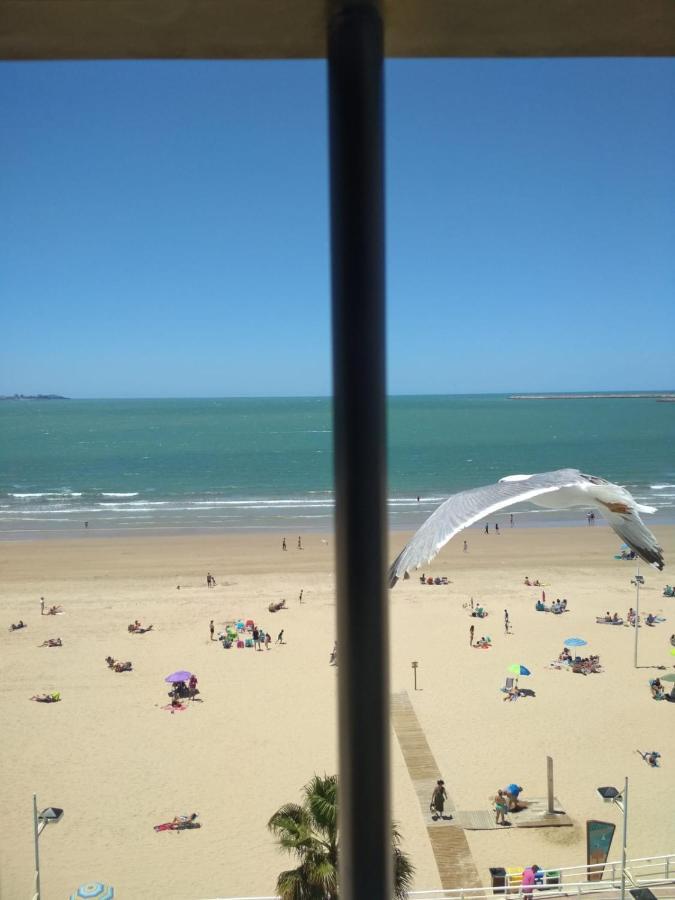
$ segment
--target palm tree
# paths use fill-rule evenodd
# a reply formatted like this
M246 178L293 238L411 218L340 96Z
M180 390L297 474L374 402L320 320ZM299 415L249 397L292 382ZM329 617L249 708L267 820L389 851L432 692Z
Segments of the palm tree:
M277 837L280 847L298 858L300 863L297 868L281 872L278 877L276 889L282 900L338 900L338 832L337 799L338 775L320 777L316 775L303 787L304 798L302 804L288 803L279 808L268 822L268 828ZM412 883L414 868L408 857L400 848L400 833L392 826L392 849L394 870L395 898L402 900Z

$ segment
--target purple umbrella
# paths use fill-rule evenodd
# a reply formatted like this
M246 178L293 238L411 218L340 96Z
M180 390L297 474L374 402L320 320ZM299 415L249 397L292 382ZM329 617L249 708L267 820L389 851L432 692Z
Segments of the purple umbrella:
M165 678L165 682L169 683L188 682L191 676L191 673L186 671L178 671L169 675Z

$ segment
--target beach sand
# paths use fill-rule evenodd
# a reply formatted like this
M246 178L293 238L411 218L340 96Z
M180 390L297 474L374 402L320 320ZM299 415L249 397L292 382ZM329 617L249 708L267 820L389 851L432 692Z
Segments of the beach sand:
M112 882L121 898L162 897L191 900L221 896L273 894L277 872L294 864L277 849L265 823L281 803L300 800L300 790L313 773L336 772L336 669L327 663L335 637L333 536L303 535L304 551L296 550L297 535L287 535L288 552L281 552L281 535L97 538L93 531L79 539L0 543L3 626L0 634L2 795L7 822L0 837L0 896L5 900L30 896L33 870L32 801L65 808L64 820L40 837L43 899L58 900L86 881ZM455 539L426 571L450 577L450 586L422 586L414 576L391 591L392 691L407 691L457 809L484 809L496 789L514 781L524 786L523 796L546 796L546 754L554 758L555 793L574 822L572 828L520 829L466 833L480 878L489 884L489 866L530 865L550 867L585 864L585 820L595 817L618 823L611 858L620 857L620 812L596 799L595 787L630 781L629 856L649 856L675 851L675 705L651 700L648 683L662 665L674 672L668 637L675 631L675 600L662 597L662 587L673 577L642 565L641 610L666 615L668 622L640 630L639 669L633 669L633 628L596 625L594 616L634 606L633 564L612 559L621 541L606 527L510 529L486 537L479 526L467 532L468 554ZM393 812L416 870L415 888L439 888L440 881L420 807L395 736L392 732ZM240 617L257 620L275 637L284 628L286 644L264 651L225 649L209 639L208 625ZM587 677L546 668L570 635L587 639L588 651L600 654L604 673ZM168 702L165 675L181 668L197 673L203 701L174 716L161 707ZM537 695L504 704L499 688L511 662L525 663L533 674L520 682ZM533 611L541 589L523 587L524 575L544 581L548 600L566 596L571 611L560 617ZM193 810L200 814L201 830L155 834L152 826ZM489 652L469 648L470 623L493 640ZM668 561L675 559L675 527L657 528ZM472 595L489 609L487 620L471 619L464 605ZM133 662L134 672L115 675L104 663L106 655ZM60 690L63 702L49 705L28 702L35 692ZM661 750L663 767L652 771L635 750ZM60 617L40 616L40 596L66 610ZM155 627L148 635L129 635L126 625L136 618ZM271 615L267 604L285 597L289 608ZM37 648L44 639L60 636L62 648ZM417 693L412 692L411 660L419 660ZM9 634L6 626L22 618L29 628ZM509 609L513 634L504 635L503 608ZM205 587L207 570L217 578L215 589ZM405 536L392 535L392 557Z

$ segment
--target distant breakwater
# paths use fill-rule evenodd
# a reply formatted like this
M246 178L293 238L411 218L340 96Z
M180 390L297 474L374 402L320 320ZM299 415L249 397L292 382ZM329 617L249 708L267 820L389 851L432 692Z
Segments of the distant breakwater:
M663 393L633 392L635 393L593 393L581 394L577 393L571 394L528 394L510 395L508 399L513 400L577 400L600 399L647 399L656 400L662 402L675 402L675 394Z

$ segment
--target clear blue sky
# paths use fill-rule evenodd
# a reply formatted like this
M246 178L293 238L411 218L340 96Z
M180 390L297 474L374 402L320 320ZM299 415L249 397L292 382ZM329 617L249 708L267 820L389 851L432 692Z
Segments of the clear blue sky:
M53 391L77 397L311 395L330 393L329 270L326 79L324 63L217 63L3 64L0 68L0 335L0 393ZM388 385L392 393L674 388L675 279L675 60L499 61L432 61L387 63Z

